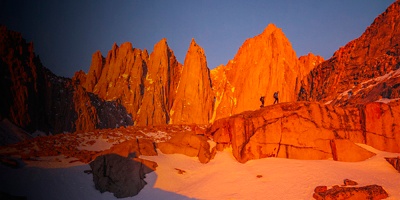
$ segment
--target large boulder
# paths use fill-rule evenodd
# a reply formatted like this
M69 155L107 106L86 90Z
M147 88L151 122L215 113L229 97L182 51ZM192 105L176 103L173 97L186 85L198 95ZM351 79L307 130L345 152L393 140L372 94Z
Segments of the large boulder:
M294 102L270 106L254 111L249 111L226 118L217 120L210 128L207 134L217 143L217 150L221 150L231 144L234 157L240 162L245 162L251 159L256 159L268 157L278 157L298 159L333 159L339 161L362 161L376 154L367 151L354 143L364 143L381 150L399 152L399 147L400 133L397 129L399 123L395 120L399 114L399 101L387 105L382 103L372 103L356 107L337 107L313 102Z
M127 157L123 157L119 155L115 154L106 154L98 157L90 163L93 175L93 180L95 184L95 188L102 193L107 191L114 193L114 197L121 198L129 197L137 195L140 191L146 184L145 179L145 174L150 172L153 170L141 162L137 160Z
M191 132L181 132L183 133L178 133L172 136L170 140L166 142L162 142L157 144L158 149L163 153L168 154L183 154L192 157L198 157L201 163L208 163L212 157L210 151L210 146L208 142L207 143L207 138L203 135L197 135Z

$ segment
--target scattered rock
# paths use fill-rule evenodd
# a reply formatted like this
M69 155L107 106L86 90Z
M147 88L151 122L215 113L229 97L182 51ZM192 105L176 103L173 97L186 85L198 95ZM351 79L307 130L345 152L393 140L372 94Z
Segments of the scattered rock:
M186 171L181 169L175 168L173 169L177 170L178 174L185 174L186 172Z
M144 180L146 172L152 171L145 165L141 162L125 157L115 154L108 154L97 157L93 162L89 163L93 173L93 180L95 184L95 188L102 193L107 191L114 193L114 197L120 198L129 197L137 195L140 191L146 184Z
M353 186L358 185L358 183L352 180L348 179L344 179L344 186Z
M353 199L356 200L360 199L365 199L378 200L387 198L389 196L387 192L380 186L376 185L367 185L369 186L359 187L343 187L337 186L330 189L326 190L326 186L320 186L316 187L314 191L313 198L317 200L349 200Z

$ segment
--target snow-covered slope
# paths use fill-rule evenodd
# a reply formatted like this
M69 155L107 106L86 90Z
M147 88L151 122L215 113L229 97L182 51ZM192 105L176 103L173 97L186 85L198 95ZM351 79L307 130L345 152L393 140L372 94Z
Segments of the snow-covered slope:
M378 154L367 161L350 163L327 160L296 160L276 158L269 158L250 161L244 164L238 163L228 149L217 153L216 157L207 164L200 164L198 159L181 155L166 155L159 152L159 156L141 156L146 159L156 161L159 165L156 171L148 174L146 180L148 184L137 196L128 199L311 199L315 187L321 185L331 186L343 184L343 179L351 179L358 182L361 186L373 184L381 185L390 195L388 199L400 199L400 174L383 158L389 156L394 157L400 154L389 153L376 150L366 145L359 145ZM90 169L89 165L77 162L69 163L70 159L60 156L56 157L47 157L39 158L35 161L27 162L25 167L18 169L13 169L0 165L0 192L27 197L31 199L89 199L116 199L113 194L107 192L102 194L94 188L94 184L92 180L92 175L85 174L84 170ZM182 169L184 173L177 173Z

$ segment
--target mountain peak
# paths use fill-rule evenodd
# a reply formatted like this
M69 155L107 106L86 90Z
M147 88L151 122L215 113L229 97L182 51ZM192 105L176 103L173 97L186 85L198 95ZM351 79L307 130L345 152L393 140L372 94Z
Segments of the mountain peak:
M281 32L282 32L280 28L278 28L275 24L271 23L269 24L268 24L266 28L264 30L262 34L262 35L266 34L268 35L278 30Z
M193 47L198 46L194 38L191 39L190 47L195 46Z
M153 51L159 50L164 51L165 49L169 49L168 45L167 40L166 38L162 38L159 42L154 45L154 49Z

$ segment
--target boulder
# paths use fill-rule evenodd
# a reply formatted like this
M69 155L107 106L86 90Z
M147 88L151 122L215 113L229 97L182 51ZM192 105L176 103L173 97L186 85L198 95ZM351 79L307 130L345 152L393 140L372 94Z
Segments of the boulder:
M165 154L183 154L192 157L198 157L201 163L208 163L211 158L210 147L206 137L202 135L197 135L191 132L181 132L183 133L178 133L172 136L170 140L166 142L162 142L157 144L158 149Z
M93 161L89 164L92 170L93 180L95 184L95 188L102 193L107 191L113 193L115 197L120 198L131 197L137 195L140 191L146 184L145 180L144 180L146 172L151 172L152 170L141 162L139 162L136 160L115 154L106 154L98 157Z

